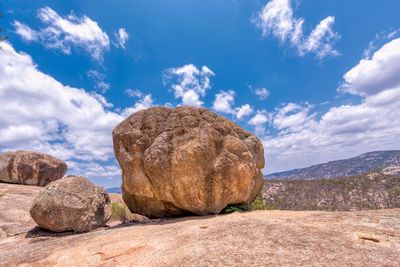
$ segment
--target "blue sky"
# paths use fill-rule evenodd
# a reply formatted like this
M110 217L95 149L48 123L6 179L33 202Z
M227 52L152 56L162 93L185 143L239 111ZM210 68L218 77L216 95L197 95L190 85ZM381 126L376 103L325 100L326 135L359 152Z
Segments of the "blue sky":
M264 145L266 161L265 174L353 156L372 150L400 149L400 21L398 13L400 2L393 0L382 1L286 0L257 1L241 0L205 0L179 1L175 0L117 1L36 1L9 0L2 3L1 11L4 15L0 24L12 39L1 45L0 58L0 152L21 149L46 152L67 161L70 173L88 176L94 182L107 187L121 185L121 174L113 153L111 134L113 128L131 113L154 105L192 105L206 107L234 121L246 129L257 134Z

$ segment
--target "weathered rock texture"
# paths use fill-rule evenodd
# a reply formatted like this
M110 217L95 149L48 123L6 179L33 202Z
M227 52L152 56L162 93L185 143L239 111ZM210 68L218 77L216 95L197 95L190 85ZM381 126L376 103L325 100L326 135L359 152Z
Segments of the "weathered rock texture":
M272 211L255 211L212 216L159 219L148 224L135 224L95 231L78 235L50 236L45 232L39 232L32 238L21 236L8 238L0 242L0 262L2 266L149 266L300 266L399 266L400 252L400 209L393 210L374 210L358 212Z
M91 230L104 225L111 218L111 206L109 196L103 188L92 183L85 177L70 176L60 180L56 181L46 186L38 195L34 200L30 212L31 216L40 227L56 232L61 232L71 230L78 232L83 232Z
M12 236L27 232L36 226L36 224L31 217L29 213L29 210L32 204L33 200L38 193L43 187L23 185L6 183L0 183L0 195L3 194L0 198L0 228L4 231L10 236Z
M51 182L62 178L65 174L67 170L67 166L64 161L43 153L18 150L15 152L6 152L0 155L0 181L4 182L31 185L45 186Z
M30 212L33 202L35 198L44 187L23 185L7 183L0 183L0 229L6 232L10 239L12 237L20 236L24 237L27 232L36 228L37 224L31 217ZM110 198L111 202L123 203L122 196L121 194L108 194ZM61 235L65 233L51 233L54 235ZM119 222L113 222L114 226ZM46 231L46 234L50 235L50 233ZM109 225L110 221L106 223Z
M123 199L132 212L138 213L151 217L160 217L190 213L202 215L218 213L229 204L251 203L263 187L263 177L261 170L264 166L264 153L262 144L257 137L225 118L213 112L203 108L187 107L178 107L174 109L163 107L153 107L133 114L117 126L113 131L114 151L122 170L123 184L122 183Z

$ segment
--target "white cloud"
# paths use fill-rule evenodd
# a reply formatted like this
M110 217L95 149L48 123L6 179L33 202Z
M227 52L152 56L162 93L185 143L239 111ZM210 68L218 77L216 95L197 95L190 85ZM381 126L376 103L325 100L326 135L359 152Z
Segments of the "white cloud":
M330 16L321 21L312 31L307 37L303 32L304 18L295 18L293 12L291 5L292 0L270 0L264 7L253 21L262 31L262 36L272 35L280 40L282 44L288 41L292 46L297 48L299 55L302 56L308 53L315 53L317 57L321 59L327 56L336 56L340 53L332 47L335 41L340 38L339 34L333 31L332 28L335 18Z
M394 38L394 37L399 35L400 33L400 29L398 29L396 30L391 32L386 35L385 37L388 39Z
M273 121L273 126L279 130L288 129L292 131L298 130L306 126L306 123L311 119L313 115L309 115L308 113L311 108L310 104L306 106L302 106L292 103L290 103L285 106L279 109L275 115Z
M114 105L111 103L107 102L107 101L104 96L92 91L92 92L89 93L90 97L91 96L100 102L104 107L108 108L112 108Z
M333 23L334 25L335 17L329 16L320 22L305 41L302 45L299 50L301 55L302 55L308 52L312 52L316 53L317 57L321 59L327 56L337 56L341 54L333 48L333 44L334 44L336 40L340 38L339 34L332 30Z
M331 160L352 157L368 151L392 149L400 149L400 110L398 106L400 102L400 80L394 73L400 71L399 60L399 39L391 41L376 52L371 59L364 59L344 76L346 83L342 90L361 96L361 103L352 105L351 104L332 107L326 112L318 117L312 111L314 107L308 104L302 105L291 103L275 111L272 115L273 125L278 134L272 136L265 136L261 137L266 153L267 166L266 173L302 167Z
M234 107L234 100L235 92L232 90L226 91L222 91L222 90L217 94L215 95L215 99L213 103L213 108L215 111L233 115L238 119L242 119L244 116L248 116L249 115L253 112L253 108L248 104L245 104L240 107Z
M66 150L73 151L65 154L56 152L57 156L67 159L71 158L92 160L104 160L112 155L111 140L109 134L117 123L122 120L122 116L104 109L109 105L104 98L87 93L83 90L63 85L51 77L40 72L32 61L31 57L23 53L17 53L8 43L4 43L1 51L0 72L0 136L10 139L0 143L1 147L14 148L19 147L48 152L54 152L55 143L60 144ZM25 136L24 131L37 137Z
M400 29L399 29L389 32L386 31L382 31L376 34L375 39L369 42L368 48L363 51L363 59L370 59L372 54L376 52L378 48L384 44L385 43L399 37L400 33Z
M293 11L290 4L291 0L272 0L267 3L259 14L257 19L255 22L258 27L260 27L264 36L271 34L279 38L282 43L288 39L294 40L292 42L296 43L303 33L302 32L302 26L304 22L303 18L297 19L293 18Z
M17 21L14 21L13 25L14 25L16 33L21 36L22 39L29 42L32 41L37 41L38 39L38 33L25 24L21 23Z
M106 77L105 74L98 72L100 71L94 70L89 70L87 73L88 77L92 79L95 83L95 89L99 90L100 92L104 94L110 88L110 84L104 81Z
M254 110L253 109L249 104L245 104L240 107L236 108L235 107L236 116L238 119L242 119L244 117L249 115L253 113Z
M365 58L360 61L359 64L354 67L344 75L344 83L340 86L339 90L346 93L364 96L375 94L388 89L394 88L400 85L400 38L391 41L382 47L373 54L372 58Z
M129 116L134 113L141 110L146 109L153 106L154 101L151 94L143 95L142 93L141 99L135 103L136 104L132 107L127 108L123 110L122 114L121 114L124 118Z
M163 75L163 79L164 85L170 85L174 92L175 99L182 98L182 105L187 105L200 107L205 103L200 100L200 97L204 97L206 95L206 91L211 88L210 77L215 75L207 66L203 66L200 71L194 64L189 64L181 67L175 68L170 68L164 71Z
M120 28L118 31L118 33L114 33L115 39L118 41L115 44L116 47L122 47L120 48L125 49L125 44L126 42L129 38L129 34L127 33L125 28Z
M264 124L264 123L268 122L268 118L264 111L257 111L256 115L248 122L248 124L257 126L260 125Z
M68 173L76 175L79 175L87 177L105 177L111 179L115 178L116 177L120 177L122 172L121 171L117 163L113 164L107 164L103 163L101 164L94 162L88 162L90 163L85 162L67 161L68 169Z
M79 18L73 14L71 14L63 18L52 9L49 7L46 7L39 9L38 14L39 19L48 26L37 31L33 30L28 26L17 21L14 22L14 26L16 27L16 31L23 39L33 41L39 41L48 48L58 50L65 54L70 54L72 47L85 50L90 55L94 58L101 61L102 60L104 51L109 50L110 44L108 35L99 27L98 23L92 20L85 15L81 18Z
M121 114L109 110L112 106L103 96L93 92L88 93L84 90L64 85L50 76L40 72L29 55L22 52L18 53L8 42L3 42L0 52L0 109L0 151L13 151L19 149L45 152L69 162L71 172L81 171L88 167L85 173L98 176L118 173L114 164L107 163L114 157L112 141L112 130L116 125L132 112L152 105L153 101L150 94L146 95L131 108L125 108ZM99 168L96 172L98 161L102 162L104 169Z
M235 110L231 106L234 105L234 98L235 92L231 90L227 92L221 90L220 93L219 93L215 95L215 99L213 105L213 109L218 112L221 112L231 114L235 114Z
M270 92L265 88L256 88L254 91L254 92L258 97L261 100L265 100L270 94Z
M134 90L129 88L125 90L125 93L130 97L135 97L140 98L144 95L143 94L140 90L135 89L137 90Z
M326 161L355 156L368 151L400 148L400 112L398 105L400 98L400 86L399 88L382 92L377 95L367 97L360 105L344 105L332 108L319 119L317 119L311 115L300 112L296 113L298 117L292 115L282 119L277 113L274 118L274 126L279 127L277 136L265 136L261 138L267 152L266 156L269 168L264 171L269 172L280 171L307 166ZM276 120L281 120L277 125Z

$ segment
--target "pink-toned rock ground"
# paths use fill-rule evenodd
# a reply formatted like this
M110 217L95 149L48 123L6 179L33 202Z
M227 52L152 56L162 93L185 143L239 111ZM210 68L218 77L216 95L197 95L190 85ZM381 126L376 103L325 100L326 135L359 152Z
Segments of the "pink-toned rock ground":
M0 240L0 264L7 266L178 266L274 266L280 265L291 266L397 266L400 261L400 209L351 212L278 211L258 211L209 216L154 220L145 224L134 223L106 228L83 234L73 234L69 233L56 235L38 230Z

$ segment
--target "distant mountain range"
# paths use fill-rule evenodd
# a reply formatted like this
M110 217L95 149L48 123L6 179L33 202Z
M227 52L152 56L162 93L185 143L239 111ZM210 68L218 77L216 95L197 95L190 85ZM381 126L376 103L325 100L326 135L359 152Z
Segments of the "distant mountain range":
M388 166L393 166L400 165L400 150L394 150L390 151L378 151L365 153L353 158L341 160L333 161L326 163L311 166L306 168L296 169L288 171L269 174L265 175L265 179L293 180L298 179L306 180L323 178L330 179L365 173L374 169L381 168Z
M114 187L112 188L107 188L106 191L108 193L113 193L120 194L122 193L121 188L122 187Z
M291 210L310 210L343 211L377 209L400 208L400 166L378 169L365 173L342 178L330 179L298 180L265 180L263 191L264 200L268 209Z

